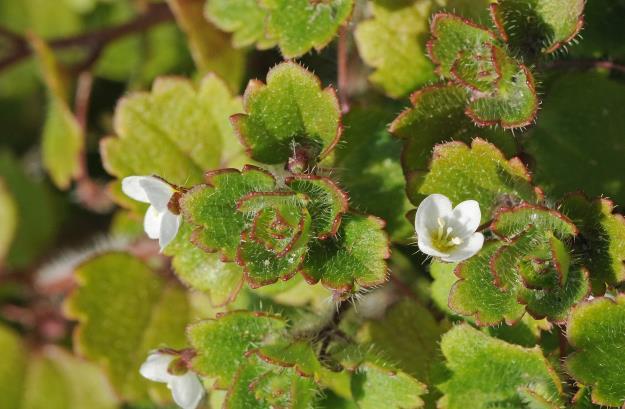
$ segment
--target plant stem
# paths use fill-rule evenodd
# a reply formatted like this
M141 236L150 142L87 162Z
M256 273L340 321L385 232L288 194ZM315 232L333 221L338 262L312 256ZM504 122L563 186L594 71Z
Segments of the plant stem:
M86 64L94 64L102 49L109 43L122 37L147 30L152 27L164 22L173 21L173 15L166 3L150 3L145 12L139 15L135 19L123 24L69 37L53 39L47 42L52 49L64 49L76 47L87 47L90 51L85 62L81 63L79 69L83 70L87 68ZM4 37L12 43L12 52L0 60L0 71L9 67L31 56L33 52L26 38L5 28L0 27L0 37Z
M338 68L337 66L338 76L337 80L338 86L338 94L342 113L348 113L350 108L348 98L348 62L349 58L348 43L349 37L348 39L349 30L347 26L342 26L339 31L337 52Z
M340 301L337 306L330 321L319 331L317 335L317 339L321 341L321 346L319 352L319 357L326 357L328 348L333 335L339 331L338 327L342 319L351 306L350 302L346 301Z

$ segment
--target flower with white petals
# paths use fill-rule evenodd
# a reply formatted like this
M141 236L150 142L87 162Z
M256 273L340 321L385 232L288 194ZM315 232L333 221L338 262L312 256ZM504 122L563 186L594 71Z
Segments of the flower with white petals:
M195 373L186 369L178 356L172 354L160 352L152 352L141 366L140 372L143 377L156 382L166 383L172 394L174 400L177 405L184 409L196 409L205 394L205 390L198 377Z
M164 181L156 177L150 176L132 176L122 179L122 191L128 196L135 200L150 204L144 218L144 230L151 239L158 239L161 250L174 239L178 231L180 224L180 216L171 212L168 206L170 201L176 190L170 185Z
M417 210L415 221L415 228L417 235L419 249L424 253L447 262L457 262L465 260L476 254L483 247L484 237L482 233L476 232L480 224L481 214L479 204L474 200L468 200L460 203L452 210L452 203L446 196L439 194L432 194L423 200Z

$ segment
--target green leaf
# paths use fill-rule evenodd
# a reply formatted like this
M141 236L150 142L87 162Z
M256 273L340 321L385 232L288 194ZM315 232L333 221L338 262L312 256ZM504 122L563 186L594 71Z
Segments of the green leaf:
M232 44L236 47L244 47L255 43L259 49L264 49L273 47L278 41L268 37L265 31L265 24L268 14L267 10L261 7L258 0L210 0L206 2L205 11L206 17L222 30L233 33L232 40Z
M204 18L203 11L205 4L205 0L168 0L169 5L176 18L177 23L186 34L190 51L197 67L202 74L213 72L226 81L232 90L238 90L244 75L245 67L245 55L243 51L234 49L230 45L230 36L219 30Z
M33 180L25 171L21 163L8 151L0 151L0 176L15 200L17 213L13 222L17 221L17 228L6 261L7 266L18 269L25 268L36 258L42 255L56 235L59 223L58 206L56 199L46 187L41 182ZM8 222L4 222L8 227L11 223L10 218Z
M149 390L156 386L139 375L139 368L150 350L164 346L181 349L184 345L184 328L189 319L189 306L184 292L176 285L163 282L147 265L130 254L113 252L97 256L80 266L75 273L78 287L67 301L65 307L67 315L79 322L75 330L75 349L81 355L103 366L117 392L129 400L145 399Z
M560 197L569 192L582 190L591 197L609 196L618 203L625 203L625 187L619 174L625 152L625 146L621 144L622 138L621 130L625 128L625 85L602 74L589 72L587 73L562 74L552 83L548 85L541 109L540 120L530 133L525 144L528 153L535 158L536 165L534 169L535 180L553 197ZM601 143L597 143L596 135L600 135Z
M427 392L426 386L410 376L400 371L393 371L383 368L372 363L363 363L352 377L352 392L356 403L360 409L375 409L380 407L395 409L413 409L422 408L424 403L420 396Z
M319 1L301 0L260 0L260 4L268 10L268 17L266 21L266 29L268 37L277 39L281 52L285 58L292 58L301 56L313 48L318 51L325 47L333 38L341 26L345 24L350 16L354 5L354 0L323 0Z
M20 403L22 396L26 373L27 359L27 355L21 340L15 332L4 325L0 325L0 348L3 352L3 358L0 362L0 396L2 396L3 408L6 403L5 409L22 409Z
M72 179L76 178L80 170L79 156L84 148L84 132L69 107L68 73L63 70L52 51L44 41L33 35L30 39L31 44L38 58L40 67L48 92L48 111L42 135L42 149L43 163L52 180L57 187L64 190L69 189Z
M0 176L0 219L2 222L0 225L0 266L2 266L9 252L17 231L18 223L18 211L17 203L11 192L3 179Z
M314 243L304 263L302 274L310 284L320 281L325 286L334 290L337 295L347 293L359 287L367 288L380 285L387 280L387 265L385 260L390 256L388 235L383 231L384 221L375 217L348 213L344 216L336 237Z
M465 408L468 401L475 409L499 407L519 408L526 407L526 401L529 395L542 402L544 407L558 409L562 404L561 398L562 392L561 380L557 376L555 371L542 354L539 348L528 349L492 338L464 324L455 327L443 336L441 347L451 374L451 378L439 386L445 395L438 405L448 409Z
M510 325L519 320L525 311L523 305L519 304L516 297L517 283L513 281L507 289L502 289L495 285L494 278L491 271L490 262L491 258L503 245L499 242L487 242L477 255L458 265L454 273L461 279L454 284L449 295L449 305L451 309L461 315L474 316L476 321L480 325L494 325L505 319L506 323Z
M531 56L541 53L549 54L572 41L582 28L584 21L583 13L585 4L585 0L501 0L491 5L492 15L496 25L505 41L512 47Z
M198 228L192 239L197 246L208 252L220 252L222 260L235 260L242 233L250 222L248 215L237 211L239 200L249 193L256 192L269 192L275 190L275 180L272 175L262 169L251 166L245 166L241 172L234 169L224 169L206 173L207 184L197 186L184 194L181 200L181 206L184 219Z
M260 346L269 337L278 335L285 327L285 321L280 317L257 312L238 311L220 315L214 320L207 320L188 326L187 335L189 342L196 351L198 355L194 358L192 363L194 370L203 375L217 378L217 387L225 388L232 383L235 375L239 369L246 361L246 352Z
M118 399L114 394L106 378L96 365L80 359L57 347L47 346L40 354L32 353L28 364L27 377L24 387L21 407L25 409L81 409L85 408L102 409L114 409L118 407Z
M433 259L430 265L430 274L433 279L430 290L432 300L439 309L444 312L451 315L455 315L455 312L450 309L449 304L449 298L451 290L454 285L458 280L458 278L454 273L457 263L448 263Z
M340 109L335 91L329 87L322 90L320 81L316 76L294 62L285 62L271 69L267 76L267 85L257 80L250 81L245 92L244 103L245 114L239 114L232 116L231 120L239 136L246 147L248 155L255 160L270 164L285 163L295 150L300 147L311 151L309 160L322 159L330 153L338 142L342 132Z
M482 213L482 222L488 221L492 216L494 210L509 201L526 201L531 203L537 201L540 197L540 192L534 189L530 182L530 176L522 162L517 157L507 161L501 152L494 145L477 138L471 142L471 147L459 142L452 142L436 146L434 152L429 173L420 176L416 188L421 198L434 193L444 194L449 197L452 202L457 204L465 200L473 199L479 202Z
M494 233L501 237L507 238L511 238L525 231L529 225L538 230L554 232L559 238L568 238L577 235L579 231L576 225L567 217L558 211L535 205L526 204L522 204L511 208L503 208L497 211L490 228Z
M233 301L238 294L243 282L243 271L236 263L223 263L217 254L209 254L198 248L191 242L192 236L192 230L188 223L183 223L176 237L164 250L164 255L173 256L172 264L177 277L185 284L192 288L209 294L212 306L221 306Z
M104 139L101 143L103 162L108 172L119 178L132 175L147 175L156 174L177 185L185 185L202 182L203 171L218 167L240 152L228 120L229 116L241 109L240 99L232 97L225 83L213 75L207 75L196 90L188 80L176 78L161 78L155 81L151 93L136 93L121 100L116 109L114 124L118 136Z
M567 371L581 384L592 387L592 402L602 406L621 407L625 402L625 373L619 367L624 358L625 344L625 338L621 336L625 331L625 295L619 294L613 299L603 297L581 304L572 310L567 327L567 337L575 352L567 358L566 365Z
M387 124L393 117L395 111L390 109L366 108L353 107L345 118L345 132L342 138L344 142L337 147L334 164L340 184L349 192L350 204L352 208L383 218L387 223L387 230L394 241L403 241L414 234L413 226L404 216L411 208L405 193L406 183L399 163L400 151L400 143L392 138L387 130Z
M381 88L391 97L402 97L422 85L434 80L434 66L427 57L421 39L428 30L428 18L431 7L431 2L395 2L383 0L376 0L371 3L371 13L372 17L359 23L356 28L354 35L359 54L366 64L376 69L369 77L370 81Z
M595 292L602 293L606 285L614 286L625 280L625 220L622 215L614 214L614 203L607 199L603 198L596 199L591 201L582 194L572 194L565 197L561 205L561 211L573 220L579 228L581 237L586 244L580 243L577 249L583 255L582 259L590 272L590 278Z
M280 373L270 372L266 372L250 384L249 387L257 400L267 402L270 408L275 407L301 408L306 409L315 407L315 401L319 392L319 388L311 378L305 378L301 376L293 369L283 369Z

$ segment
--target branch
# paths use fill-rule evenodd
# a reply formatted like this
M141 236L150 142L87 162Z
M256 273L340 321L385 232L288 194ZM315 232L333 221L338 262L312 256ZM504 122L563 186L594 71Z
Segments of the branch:
M78 47L87 47L90 51L87 62L93 63L101 51L107 44L127 35L145 31L154 26L164 22L173 21L174 17L166 3L150 3L146 11L138 16L133 20L123 24L77 35L71 37L52 39L47 44L53 49L64 49ZM0 60L0 71L9 67L31 56L33 51L24 37L4 28L0 27L0 36L6 38L12 43L13 47L12 53ZM86 68L84 63L80 65L80 71Z

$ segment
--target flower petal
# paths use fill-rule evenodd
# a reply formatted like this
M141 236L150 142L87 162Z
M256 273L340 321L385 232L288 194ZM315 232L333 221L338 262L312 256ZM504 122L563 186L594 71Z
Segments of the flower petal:
M444 257L441 257L442 260L448 262L459 262L467 259L471 257L477 253L482 247L484 243L484 237L482 233L477 232L472 235L460 245L453 249L450 254Z
M157 353L151 353L146 360L140 367L140 374L147 379L157 382L169 382L173 376L168 372L168 368L174 357L173 355L160 353L156 352Z
M481 213L479 203L474 200L468 200L460 203L452 210L452 218L449 219L448 223L454 230L455 235L461 238L467 237L474 233L475 233L481 222Z
M145 177L138 182L143 188L152 206L153 206L160 212L166 211L169 202L175 191L169 184L155 177Z
M203 397L205 392L204 388L196 374L190 371L185 374L180 376L174 376L168 385L172 392L175 403L184 409L195 409L198 405Z
M418 235L417 239L418 241L418 246L421 252L434 257L445 257L449 255L439 251L435 249L432 243L428 234L424 234L422 235Z
M161 226L162 224L162 219L165 212L159 212L154 206L150 206L147 210L144 217L144 229L149 238L156 239L160 237Z
M162 251L175 237L178 231L180 224L180 215L176 215L166 210L163 214L160 225L159 242L160 247Z
M418 236L429 234L428 232L438 230L438 218L448 216L452 211L452 205L450 200L446 196L439 194L431 194L422 201L417 210L415 220L415 229Z
M122 181L122 190L124 194L135 200L146 203L149 203L149 199L141 183L142 180L150 177L144 176L131 176L125 177Z

